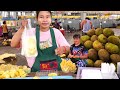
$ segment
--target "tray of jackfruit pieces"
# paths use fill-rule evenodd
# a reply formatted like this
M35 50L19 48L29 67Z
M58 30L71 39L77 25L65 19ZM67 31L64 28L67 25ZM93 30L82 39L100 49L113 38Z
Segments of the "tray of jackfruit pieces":
M23 78L28 76L28 73L32 72L31 71L31 69L24 65L25 66L20 66L9 64L1 64L0 67L0 79L7 79L14 78L18 78L22 77Z
M17 61L16 54L6 53L2 54L0 56L0 65L3 64L11 64L15 65Z

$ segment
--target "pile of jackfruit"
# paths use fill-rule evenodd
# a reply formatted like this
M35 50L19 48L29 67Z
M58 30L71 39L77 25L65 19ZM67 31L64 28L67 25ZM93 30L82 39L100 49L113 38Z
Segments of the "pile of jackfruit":
M62 59L62 62L60 63L61 69L64 73L75 73L77 68L76 67L75 63L74 63L69 59L70 60Z
M25 77L29 74L27 73L30 73L31 69L26 66L19 66L10 64L6 64L5 66L5 64L1 64L0 67L0 79L16 78Z
M110 28L98 28L96 29L90 29L87 33L87 35L85 35L81 36L80 40L81 44L83 44L88 50L88 57L87 64L88 62L87 66L90 67L101 67L101 63L105 62L108 63L112 63L116 66L117 66L117 62L120 62L120 36L116 36L116 35L112 29Z

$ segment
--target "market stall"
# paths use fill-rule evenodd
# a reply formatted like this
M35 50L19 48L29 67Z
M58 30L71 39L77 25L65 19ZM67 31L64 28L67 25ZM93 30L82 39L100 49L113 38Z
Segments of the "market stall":
M64 58L62 60L61 65L62 71L52 70L43 71L35 72L31 72L30 68L28 66L24 65L23 66L21 65L16 65L17 60L17 56L14 54L7 53L0 55L0 79L119 79L117 73L116 75L116 71L114 74L111 74L112 76L110 77L110 73L103 74L101 71L103 69L99 67L78 67L77 73L75 75L74 70L76 70L74 66L71 61ZM66 68L69 67L69 69Z

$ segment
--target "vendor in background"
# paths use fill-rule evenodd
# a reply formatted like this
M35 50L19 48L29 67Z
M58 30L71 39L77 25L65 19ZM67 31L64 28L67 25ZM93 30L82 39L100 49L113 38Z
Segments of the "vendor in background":
M39 25L40 26L36 26L36 28L33 28L35 35L36 35L37 45L38 56L34 58L35 57L30 58L26 57L28 64L31 69L32 72L36 72L42 70L61 70L60 63L61 63L61 59L59 55L66 54L68 51L69 53L70 46L68 42L66 40L62 34L58 29L54 28L50 28L52 14L51 11L36 11L36 19ZM11 47L17 47L20 43L22 34L26 25L27 25L27 20L23 20L22 22L22 26L21 27L15 34L12 39L11 43ZM42 45L46 46L46 42L48 44L47 48L42 48L41 45Z
M60 29L60 25L57 20L56 18L55 21L53 25L54 28Z
M89 30L92 29L93 29L93 25L89 18L87 17L86 16L85 20L82 21L80 26L81 26L82 31L82 35L86 35Z
M81 67L85 67L87 65L86 60L88 57L88 51L80 42L80 34L75 34L73 37L74 41L74 45L73 43L70 48L70 52L68 56L71 60L71 61L77 65L77 66Z
M2 34L2 26L0 24L0 37L4 36Z
M3 37L5 39L3 40L8 39L8 30L7 26L6 21L3 21L2 29L3 33Z

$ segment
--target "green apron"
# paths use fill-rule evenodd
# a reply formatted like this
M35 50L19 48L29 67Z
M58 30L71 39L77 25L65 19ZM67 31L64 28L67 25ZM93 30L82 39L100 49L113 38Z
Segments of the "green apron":
M52 42L52 47L51 47L44 49L40 49L40 42L39 44L40 40L40 31L39 27L36 27L36 33L37 47L38 54L33 65L31 69L31 72L35 72L40 71L40 62L43 61L49 61L56 60L58 64L58 68L56 69L61 70L60 64L62 60L61 59L58 55L55 55L55 50L57 47L56 41L53 29L51 27L50 30Z

